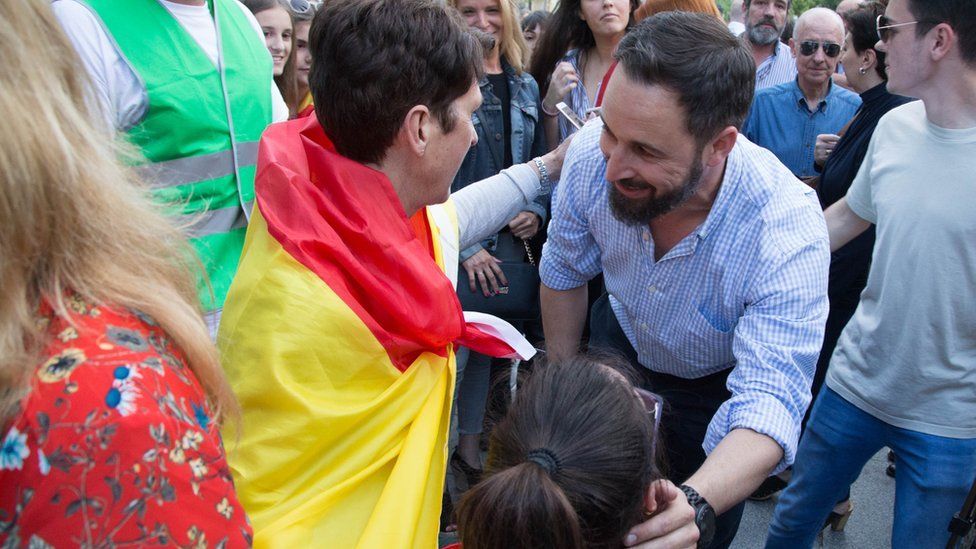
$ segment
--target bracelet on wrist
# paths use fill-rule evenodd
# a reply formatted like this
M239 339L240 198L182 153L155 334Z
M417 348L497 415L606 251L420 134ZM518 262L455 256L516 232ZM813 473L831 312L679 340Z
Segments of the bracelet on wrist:
M544 162L541 158L538 157L533 159L533 161L537 167L540 173L540 180L541 186L545 192L550 192L551 188L551 181L548 169Z
M558 111L556 111L548 109L544 101L542 101L541 104L541 109L544 114L550 117L554 117L558 116Z

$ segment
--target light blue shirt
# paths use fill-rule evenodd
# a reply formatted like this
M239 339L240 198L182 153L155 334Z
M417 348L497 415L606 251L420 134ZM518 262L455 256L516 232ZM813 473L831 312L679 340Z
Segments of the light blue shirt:
M860 96L831 82L827 96L820 101L816 110L811 111L796 80L765 89L756 93L749 115L743 126L743 133L754 143L768 149L798 177L818 175L814 165L814 148L818 134L837 134L854 115L861 104Z
M786 82L793 81L797 74L796 61L790 48L778 40L773 54L757 66L755 91L758 91L770 87L776 86Z
M777 470L781 470L793 462L801 422L811 398L810 387L823 336L828 307L827 285L830 256L826 226L815 192L798 181L773 155L740 136L728 159L721 188L705 222L656 261L650 228L623 224L612 215L608 202L605 160L598 146L603 123L598 119L588 123L571 144L563 168L560 186L554 197L552 219L540 266L541 282L556 290L576 289L602 271L614 313L645 368L685 378L697 378L734 367L726 382L733 396L720 407L710 423L703 446L708 453L733 429L746 428L770 436L782 446L785 455Z

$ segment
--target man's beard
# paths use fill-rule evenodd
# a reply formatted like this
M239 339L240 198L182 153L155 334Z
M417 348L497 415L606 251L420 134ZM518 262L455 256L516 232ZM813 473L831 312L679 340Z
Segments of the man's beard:
M646 225L654 219L671 211L683 204L699 189L703 170L700 151L689 167L687 177L681 186L664 195L651 197L642 200L627 198L619 192L615 185L611 184L609 192L609 202L612 213L616 219L626 224L634 226ZM621 181L636 186L646 186L646 183L630 180Z
M759 46L767 46L773 44L780 39L783 29L776 27L776 23L772 18L768 16L757 22L755 26L748 24L746 26L746 31L749 41L753 44ZM766 26L767 23L773 26L773 30Z

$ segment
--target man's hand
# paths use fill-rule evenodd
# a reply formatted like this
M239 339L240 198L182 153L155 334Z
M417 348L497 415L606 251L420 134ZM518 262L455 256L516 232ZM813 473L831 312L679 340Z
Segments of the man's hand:
M699 537L699 531L695 521L695 511L688 502L685 494L670 481L661 479L651 484L645 499L645 508L651 518L631 529L624 541L625 546L641 549L688 548L695 549Z
M509 286L502 269L498 266L502 261L494 257L486 250L482 249L461 263L468 275L470 291L473 293L477 291L477 284L479 284L485 297L497 294L501 286Z
M522 211L514 218L509 222L508 226L513 235L518 238L525 239L532 238L538 232L541 223L541 219L536 213L528 211Z
M816 165L823 166L835 147L840 138L840 136L833 134L819 134L816 139L814 150L814 160Z

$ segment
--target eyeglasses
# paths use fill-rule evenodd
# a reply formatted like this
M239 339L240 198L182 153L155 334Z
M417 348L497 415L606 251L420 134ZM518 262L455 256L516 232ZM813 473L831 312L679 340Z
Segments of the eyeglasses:
M877 17L876 22L876 28L879 39L883 42L889 41L896 31L891 29L899 27L913 25L923 23L933 23L933 21L925 20L919 20L901 23L892 23L890 18L883 14Z
M653 428L651 444L651 458L656 460L656 442L657 442L663 406L663 399L659 396L646 390L635 387L634 392L642 402L653 424Z
M841 45L833 42L820 42L812 40L801 41L799 50L801 55L808 56L814 55L818 49L822 47L825 55L831 58L837 57L839 54L841 49Z

